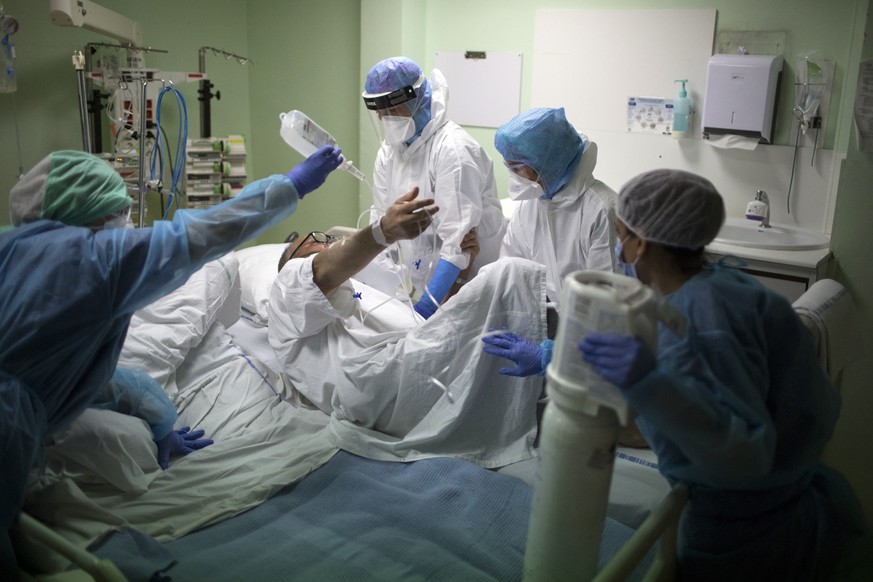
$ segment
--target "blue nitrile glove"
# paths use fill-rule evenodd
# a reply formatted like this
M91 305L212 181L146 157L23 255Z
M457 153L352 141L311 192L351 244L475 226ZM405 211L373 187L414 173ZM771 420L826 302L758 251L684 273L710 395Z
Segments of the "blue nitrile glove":
M457 279L461 269L442 258L438 263L433 276L427 288L429 293L424 294L421 298L414 306L415 311L427 319L434 314L438 306L431 298L431 295L438 303L442 301Z
M343 160L340 149L329 145L322 147L302 162L293 168L287 175L294 185L301 199L307 194L316 189L323 184L329 173L336 169Z
M641 339L625 335L609 333L593 333L586 336L578 345L584 360L592 365L603 378L621 388L629 388L656 367L656 356L648 346Z
M214 443L213 439L200 439L204 434L205 431L201 430L190 431L190 427L185 427L172 431L162 438L156 441L158 452L158 462L161 468L165 470L169 467L169 459L171 455L186 455L192 452L203 448Z
M552 350L552 340L545 340L542 344L538 345L508 331L482 337L482 341L486 344L483 349L486 353L512 360L516 364L516 368L500 368L499 373L506 375L524 377L536 374L542 375L550 359Z

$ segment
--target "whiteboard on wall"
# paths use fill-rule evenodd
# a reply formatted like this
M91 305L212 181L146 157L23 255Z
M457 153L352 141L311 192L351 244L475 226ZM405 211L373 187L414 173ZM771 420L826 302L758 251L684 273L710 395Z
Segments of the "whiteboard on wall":
M716 9L673 10L561 10L537 10L535 21L532 97L532 107L565 107L568 117L580 132L589 129L625 131L627 126L627 103L629 97L676 98L681 85L675 79L688 79L687 90L693 107L699 112L702 107L708 61L713 52L716 15Z
M447 112L448 118L461 125L497 128L520 112L521 73L522 69L522 52L500 52L482 51L476 54L476 58L468 56L468 52L452 52L440 51L435 54L435 67L443 73L448 83L449 93Z

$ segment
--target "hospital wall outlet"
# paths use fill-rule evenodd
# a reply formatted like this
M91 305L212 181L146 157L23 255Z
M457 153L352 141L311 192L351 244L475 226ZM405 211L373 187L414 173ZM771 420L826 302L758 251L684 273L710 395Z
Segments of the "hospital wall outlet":
M762 190L757 190L754 200L750 201L747 205L745 210L746 218L750 220L761 220L760 227L770 228L770 208L768 194Z

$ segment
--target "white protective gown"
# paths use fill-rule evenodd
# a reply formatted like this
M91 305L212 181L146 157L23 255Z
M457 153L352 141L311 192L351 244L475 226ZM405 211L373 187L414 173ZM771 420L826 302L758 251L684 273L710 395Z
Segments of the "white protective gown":
M434 217L433 227L413 241L400 241L397 245L402 250L400 260L415 288L414 297L419 297L441 258L462 270L468 266L468 257L460 251L461 240L472 227L476 227L480 250L470 275L474 275L483 266L498 259L506 222L498 197L491 159L481 146L459 125L446 118L448 88L443 74L436 69L431 72L431 118L420 136L409 146L383 143L378 153L374 169L374 200L375 216L382 217L387 208L401 195L418 185L420 198L433 197L440 210ZM396 270L387 251L373 262L384 270ZM393 294L396 289L379 286L382 291Z
M515 208L503 241L501 255L527 258L545 266L547 275L547 296L553 302L560 305L563 279L569 274L579 270L614 271L615 264L614 249L615 242L614 209L616 194L611 188L593 177L597 156L597 145L589 140L582 158L569 182L550 200L533 199L520 201Z
M338 446L358 455L381 460L411 460L433 456L453 456L467 459L485 467L499 467L531 457L536 430L535 408L542 386L542 377L516 378L498 374L509 361L482 352L481 336L493 328L506 327L538 342L545 338L545 271L540 265L522 259L506 258L489 265L427 321L416 325L409 305L394 301L376 309L386 298L385 294L351 279L326 296L313 284L312 257L288 261L272 287L269 309L269 340L294 387L318 408L331 415L331 429ZM448 388L449 397L433 378Z

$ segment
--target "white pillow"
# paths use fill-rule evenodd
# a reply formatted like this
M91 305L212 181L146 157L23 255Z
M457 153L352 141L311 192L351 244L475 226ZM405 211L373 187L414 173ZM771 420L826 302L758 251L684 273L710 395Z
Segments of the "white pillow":
M146 422L139 418L113 411L88 408L65 430L53 436L53 443L46 448L46 469L49 474L68 477L79 483L92 484L108 484L121 491L140 493L145 492L152 480L162 472L156 459L157 450L151 430Z
M174 372L184 360L190 349L198 345L214 322L222 316L222 323L236 321L228 312L235 311L238 319L239 308L233 297L241 296L238 259L233 252L219 259L206 264L177 289L136 312L131 320L127 336L120 355L118 366L127 367L146 372L170 393L177 391L171 383Z
M268 317L268 306L271 287L278 273L278 263L283 251L287 247L287 243L270 243L250 247L236 251L239 262L239 269L241 289L241 305L251 316L252 320L261 325L267 325Z

